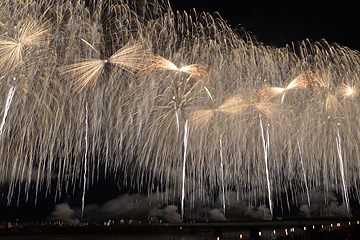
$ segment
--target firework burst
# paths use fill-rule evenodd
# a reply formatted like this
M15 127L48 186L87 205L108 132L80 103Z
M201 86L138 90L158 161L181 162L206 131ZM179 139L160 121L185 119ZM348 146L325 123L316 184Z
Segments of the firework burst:
M7 195L10 202L18 189L25 189L27 195L34 183L36 194L45 186L48 194L55 177L57 198L65 190L78 185L83 188L83 205L85 201L85 191L100 175L100 169L118 174L120 183L147 193L171 189L181 202L182 214L186 209L186 198L196 194L205 202L220 196L224 214L229 191L236 191L238 196L249 199L249 204L268 203L272 212L274 200L281 200L282 193L294 196L306 194L310 205L312 189L319 188L326 192L342 192L344 205L350 210L350 199L359 197L360 120L359 115L359 52L324 41L311 43L308 39L297 46L275 49L259 43L248 34L241 37L230 29L223 19L206 14L173 13L167 3L139 1L136 5L119 1L94 1L88 6L81 1L53 1L35 0L23 1L7 0L0 4L0 38L1 106L0 184L8 183L9 189Z
M14 30L13 37L7 36L0 36L0 70L3 74L5 73L12 72L17 66L23 62L23 57L25 53L26 48L29 48L39 46L46 46L48 43L49 32L49 28L45 27L44 24L40 24L38 21L31 19L25 19L17 25Z

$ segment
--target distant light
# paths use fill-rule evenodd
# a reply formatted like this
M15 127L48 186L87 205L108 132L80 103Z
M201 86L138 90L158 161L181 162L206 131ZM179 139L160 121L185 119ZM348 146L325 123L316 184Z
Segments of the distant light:
M349 227L351 224L351 222L349 222Z
M337 223L337 226L340 227L340 223Z
M243 239L243 237L241 233L240 235L240 239Z
M306 227L304 227L304 231L306 231Z
M259 235L261 238L261 231L259 231Z
M217 240L220 240L220 237L217 237Z
M333 226L332 222L330 226L333 227Z
M313 225L313 229L315 229L315 225Z

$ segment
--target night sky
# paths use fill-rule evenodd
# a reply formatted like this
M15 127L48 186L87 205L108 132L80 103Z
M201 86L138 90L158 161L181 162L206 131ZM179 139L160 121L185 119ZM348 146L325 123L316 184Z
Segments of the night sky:
M330 43L335 42L341 45L354 49L360 50L360 41L358 41L358 33L360 25L358 18L358 8L356 3L344 2L302 1L291 2L277 1L264 1L264 3L257 1L234 1L228 0L214 1L209 1L182 1L171 1L172 7L180 11L188 11L193 8L198 12L217 12L234 28L244 27L248 31L252 32L258 39L266 45L277 47L283 47L292 42L296 43L308 38L312 41L318 41L324 39Z
M223 19L227 21L233 29L238 28L244 28L252 33L260 41L267 45L275 47L283 47L287 44L296 43L307 38L313 41L318 41L323 38L330 43L334 42L355 50L360 50L360 42L358 37L359 27L357 2L344 2L331 3L311 1L307 2L301 1L280 2L268 1L261 3L255 1L213 0L203 1L173 0L171 4L174 11L190 11L193 7L199 12L219 12ZM71 219L79 218L81 202L81 191L78 185L74 190L70 187L68 193L64 192L62 196L55 201L54 197L55 187L47 197L44 189L38 195L37 203L35 206L35 192L30 190L29 199L26 203L23 188L19 199L17 192L11 202L10 206L7 206L7 186L1 186L0 191L0 222L17 220L22 221L42 221L48 219L52 219L51 214L55 208L55 204L67 203L75 212ZM124 202L124 196L135 201L142 197L122 186L117 186L117 178L110 174L106 180L101 180L93 185L86 194L86 204L99 208L112 199L117 199ZM288 216L299 214L299 210L292 207L293 212L289 214L286 209L283 214ZM275 215L281 216L281 209L278 203L275 207ZM106 214L97 212L96 216L106 218ZM160 209L165 207L159 204L152 207ZM334 196L334 202L339 201L339 196ZM180 205L175 199L171 204ZM131 195L138 196L133 199Z

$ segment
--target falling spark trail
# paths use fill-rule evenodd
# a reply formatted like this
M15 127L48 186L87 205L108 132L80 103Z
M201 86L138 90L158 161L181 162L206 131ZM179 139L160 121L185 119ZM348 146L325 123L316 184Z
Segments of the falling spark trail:
M85 139L85 146L84 167L83 184L82 205L82 220L83 222L84 209L85 199L86 183L87 167L87 163L88 145L88 104L86 101L86 112L85 123L86 127L85 132L86 130Z
M259 115L260 122L261 132L263 143L264 153L264 157L266 169L266 174L268 190L269 206L271 214L272 217L273 215L272 203L271 196L271 192L269 176L268 163L268 155L267 157L268 151L268 141L265 140L264 131L262 124L262 122L261 115ZM268 132L267 133L267 139L269 139Z
M221 162L219 163L221 163L220 167L222 186L222 198L223 212L225 216L225 189L223 168L223 156L222 145L222 141L220 137L220 158Z
M13 98L14 93L16 89L16 87L12 86L11 87L8 93L6 102L4 114L2 122L0 128L0 137L2 136L3 132L3 130L5 123L8 112L9 109Z
M307 181L305 173L305 170L303 162L301 149L300 147L299 140L297 137L297 143L300 156L300 160L302 168L304 180L305 185L307 193L308 203L309 208L310 206L310 199L308 187Z
M176 104L176 102L174 102L175 115L177 124L177 134L179 134L180 127L179 120L179 114Z
M217 201L225 214L235 189L238 200L247 202L250 208L264 200L273 216L277 201L283 210L283 193L289 210L292 205L297 205L299 197L307 198L309 208L311 191L340 192L345 206L351 211L350 200L352 191L360 201L358 164L360 146L356 141L360 127L358 115L360 90L360 71L354 71L360 64L360 52L335 44L330 44L324 40L314 42L305 40L284 48L271 48L258 41L245 32L239 35L224 20L205 13L200 18L184 12L179 15L172 10L169 1L153 0L150 7L130 1L118 1L110 8L86 4L74 5L72 0L55 1L47 0L3 0L0 5L1 18L0 23L0 77L2 96L0 108L0 185L5 187L8 204L17 199L34 195L36 205L40 195L50 196L54 193L56 202L61 194L80 191L80 213L79 220L83 221L87 193L93 182L111 175L130 191L156 193L166 203L179 202L179 219L185 215L185 203L192 214L198 200L209 205ZM346 127L337 128L333 119L346 119ZM113 23L104 22L104 15L111 15Z
M177 110L176 109L175 116L176 114L177 128L177 133L179 133L180 126L179 123L179 115Z
M184 148L183 165L182 182L182 192L181 207L181 211L182 221L183 219L184 212L184 208L185 190L185 166L186 162L187 148L188 138L189 128L189 124L187 119L185 124L184 131Z
M283 103L286 92L284 92L281 100L281 105Z
M204 88L206 91L211 100L214 101L212 96L210 92L206 86L204 86Z
M341 175L343 187L344 196L345 200L346 208L347 208L347 212L350 212L349 203L348 194L345 177L344 170L342 155L341 146L341 141L339 129L338 127L338 135L336 139L338 155L339 156L339 160ZM338 125L340 125L339 123Z

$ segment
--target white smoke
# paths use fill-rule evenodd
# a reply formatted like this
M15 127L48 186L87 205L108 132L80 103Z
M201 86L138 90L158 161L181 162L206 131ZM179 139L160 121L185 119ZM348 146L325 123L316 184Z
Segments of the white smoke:
M92 220L117 218L128 219L132 218L138 220L144 220L148 217L157 217L165 221L176 222L181 222L181 216L177 213L178 207L174 205L169 205L167 204L170 200L169 196L173 195L168 193L164 192L162 193L155 193L150 195L134 194L127 194L121 195L114 199L112 199L105 203L101 205L97 204L89 205L85 205L84 218L87 221ZM81 212L80 208L76 208L76 216L80 216Z
M216 221L227 221L227 220L222 211L216 208L214 210L213 208L210 212L210 215L211 219L215 220Z
M181 215L177 212L178 208L177 206L173 205L168 205L163 209L159 207L156 207L150 210L148 214L150 215L148 216L153 216L168 222L177 223L181 223L182 221Z
M271 212L270 211L266 206L267 205L261 205L257 207L252 206L254 205L249 205L245 211L244 210L244 215L247 216L248 216L252 219L259 220L272 220Z
M76 218L72 218L74 212L67 203L61 203L63 204L59 204L55 205L55 210L52 212L50 217L48 218L51 220L57 221L56 220L64 221L71 224L76 225L77 225L81 222Z
M339 203L334 193L332 192L325 193L325 192L319 189L312 189L310 192L310 208L304 198L299 197L298 201L301 205L300 209L299 209L302 214L308 218L315 217L350 217L352 216L351 212L348 212L345 206Z
M159 192L148 195L136 194L124 194L101 205L97 204L93 205L86 205L84 215L86 221L92 220L118 218L144 220L148 218L154 217L165 222L180 222L182 221L178 207L175 203L179 201L179 195L171 191L166 192ZM223 204L220 197L215 201L210 197L206 198L197 190L187 194L185 203L184 216L186 221L204 222L213 221L235 221L258 220L271 220L272 218L270 210L265 204L255 205L255 202L251 201L247 198L234 192L228 191L225 198L226 211L223 213ZM339 204L334 193L325 193L317 188L310 191L311 203L311 207L308 206L307 198L298 199L300 213L305 217L309 218L314 217L332 217L351 217L344 206ZM75 219L71 215L78 217L82 216L80 207L75 209L75 213L66 205L57 205L57 209L53 215L59 216L56 218L70 222Z
M304 217L311 218L311 211L308 206L309 205L302 205L299 210L306 216Z

